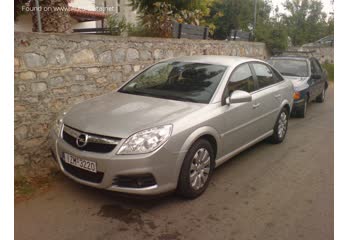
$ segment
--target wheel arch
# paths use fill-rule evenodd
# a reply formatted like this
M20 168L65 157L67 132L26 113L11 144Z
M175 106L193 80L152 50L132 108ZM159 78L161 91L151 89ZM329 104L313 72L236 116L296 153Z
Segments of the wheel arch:
M289 100L286 100L282 101L280 109L281 111L283 108L287 108L289 115L290 115L292 110L291 105L288 101Z
M221 152L222 145L220 135L216 129L212 127L208 126L204 126L199 128L194 131L187 137L182 146L180 152L177 163L178 167L181 168L181 166L186 155L191 146L199 139L203 138L209 141L212 145L214 149L215 157L217 159Z
M204 126L197 129L190 134L187 138L182 146L181 151L182 152L187 152L189 148L193 145L194 142L201 138L207 139L211 144L215 144L215 146L212 146L216 148L215 152L217 157L217 154L221 151L220 142L221 144L220 136L216 129L212 127L208 126Z

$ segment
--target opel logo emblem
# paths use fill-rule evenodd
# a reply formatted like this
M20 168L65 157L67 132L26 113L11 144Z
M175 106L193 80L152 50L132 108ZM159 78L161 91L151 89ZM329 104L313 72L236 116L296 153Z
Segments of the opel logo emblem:
M77 137L76 141L76 145L81 148L87 145L88 141L88 135L86 134L81 134Z

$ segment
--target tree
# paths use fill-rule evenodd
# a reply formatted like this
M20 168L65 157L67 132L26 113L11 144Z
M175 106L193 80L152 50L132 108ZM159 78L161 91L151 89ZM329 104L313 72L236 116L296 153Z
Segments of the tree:
M68 4L71 0L39 0L40 6L42 7L42 11L40 11L41 16L42 30L44 32L68 33L72 31L71 26L71 20L68 9ZM32 14L33 27L33 31L38 32L38 24L37 17L35 11L33 11ZM34 6L34 1L31 1L31 5Z
M171 37L172 33L173 21L195 25L199 25L201 20L204 14L199 10L190 11L190 10L179 10L174 6L170 4L163 2L156 2L153 7L148 9L143 15L142 20L143 25L148 34L153 36L166 37Z
M210 14L207 18L207 22L213 23L215 27L214 37L218 39L226 39L229 35L232 29L238 30L251 31L253 27L254 15L254 0L217 0L212 5ZM262 25L266 24L269 20L269 16L272 8L270 1L258 0L257 5L258 3L257 20L257 25Z
M266 20L266 18L264 23L258 22L255 33L255 40L260 41L265 43L268 49L272 52L277 52L285 50L288 46L288 33L285 24L283 23L281 13L280 15L278 6L274 9L273 13L270 18Z
M18 18L20 16L24 14L26 13L24 12L22 7L26 5L24 4L29 1L27 0L15 0L14 3L14 20L16 21Z
M283 15L284 20L288 30L288 33L291 38L293 45L301 45L307 43L313 42L325 36L327 31L327 24L326 19L327 15L322 10L324 5L318 0L287 0L283 5L287 13Z
M179 10L201 10L204 14L208 14L210 10L209 8L211 4L214 0L162 0L164 1L158 0L130 0L130 4L133 8L133 10L137 10L142 13L145 12L151 12L154 7L154 3L159 2L163 2L169 4L170 4L174 7Z
M56 32L60 33L71 32L71 21L68 8L68 3L73 0L39 0L42 29L43 32ZM15 0L14 8L14 17L16 21L19 15L26 14L32 14L33 29L34 33L38 31L38 21L35 9L34 10L35 4L35 0ZM29 7L30 12L25 12L22 7Z

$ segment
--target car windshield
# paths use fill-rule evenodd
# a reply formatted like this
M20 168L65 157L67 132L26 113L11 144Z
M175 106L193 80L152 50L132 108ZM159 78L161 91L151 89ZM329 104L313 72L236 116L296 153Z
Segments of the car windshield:
M131 94L155 97L160 98L201 103L209 103L227 67L226 66L210 64L188 62L168 61L156 64L141 73L119 90L119 92Z
M307 77L308 75L308 66L306 61L305 60L279 59L272 59L268 61L268 62L278 70L282 75L287 76Z

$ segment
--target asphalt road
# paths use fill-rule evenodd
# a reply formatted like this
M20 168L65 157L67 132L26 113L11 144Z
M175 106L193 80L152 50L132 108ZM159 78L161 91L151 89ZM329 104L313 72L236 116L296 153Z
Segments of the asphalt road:
M333 156L334 150L333 89L327 90L326 102L322 104L312 103L309 107L306 119L291 119L286 141L278 146L263 142L240 154L217 169L207 190L199 199L187 201L175 196L169 196L158 199L129 199L114 193L94 189L80 185L62 176L58 180L50 191L28 201L15 205L15 239L51 240L82 239L86 240L131 239L155 239L159 240L186 239L233 239L294 240L298 239L313 240L333 239L333 190Z

